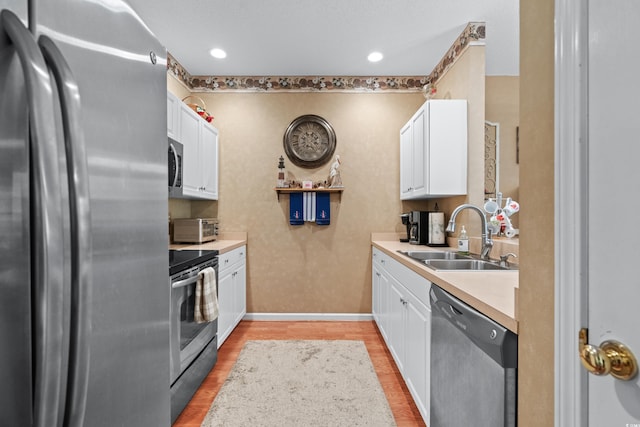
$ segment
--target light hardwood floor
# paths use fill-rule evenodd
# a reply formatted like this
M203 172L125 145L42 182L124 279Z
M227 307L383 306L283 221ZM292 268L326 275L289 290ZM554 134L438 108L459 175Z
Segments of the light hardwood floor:
M233 366L245 342L249 340L283 339L352 340L362 340L365 344L396 421L399 427L425 426L408 390L384 342L373 321L339 322L321 322L317 321L301 322L290 322L242 321L219 350L218 361L188 405L172 427L200 427L203 420L210 406Z

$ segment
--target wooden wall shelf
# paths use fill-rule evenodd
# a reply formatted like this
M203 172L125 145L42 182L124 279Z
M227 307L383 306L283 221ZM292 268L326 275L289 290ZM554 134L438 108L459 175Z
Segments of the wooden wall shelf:
M329 193L336 193L341 194L345 188L316 188L312 189L294 188L277 188L277 187L273 189L276 191L278 200L279 201L280 194L286 194L304 192Z

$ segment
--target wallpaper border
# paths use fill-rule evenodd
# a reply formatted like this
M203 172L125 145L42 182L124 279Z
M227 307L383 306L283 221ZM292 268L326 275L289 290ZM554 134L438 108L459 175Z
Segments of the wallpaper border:
M325 92L329 91L336 92L424 92L427 97L429 92L435 91L436 83L456 61L470 45L485 45L486 26L484 22L470 22L465 28L438 64L428 76L212 76L193 76L167 51L167 70L193 92Z

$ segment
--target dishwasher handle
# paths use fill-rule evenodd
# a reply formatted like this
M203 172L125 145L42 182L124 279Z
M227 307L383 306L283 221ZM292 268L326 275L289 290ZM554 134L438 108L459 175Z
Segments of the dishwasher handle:
M463 315L463 313L459 310L454 307L455 306L449 305L449 309L453 315Z

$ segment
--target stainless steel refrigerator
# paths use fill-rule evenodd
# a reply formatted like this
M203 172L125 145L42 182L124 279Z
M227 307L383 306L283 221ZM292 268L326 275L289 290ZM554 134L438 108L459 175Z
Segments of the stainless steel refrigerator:
M0 426L137 426L170 426L169 370L169 305L167 227L166 51L126 2L115 0L0 0L0 229Z

